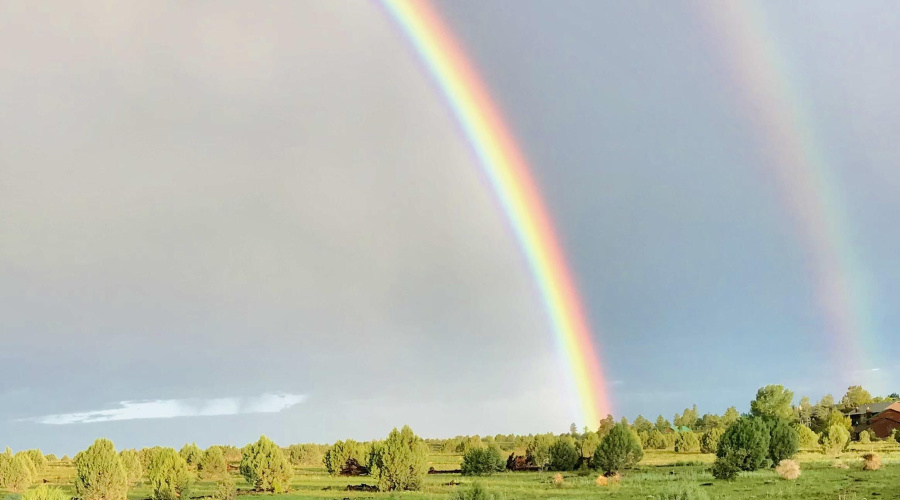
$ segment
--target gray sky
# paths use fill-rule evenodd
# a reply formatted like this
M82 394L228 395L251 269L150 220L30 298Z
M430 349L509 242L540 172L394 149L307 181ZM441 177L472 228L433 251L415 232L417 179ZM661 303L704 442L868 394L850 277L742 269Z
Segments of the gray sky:
M48 8L21 2L0 5L0 132L0 444L70 454L102 435L122 446L245 443L264 432L282 443L377 437L406 422L426 437L473 433L564 431L573 417L547 319L521 253L452 116L401 34L375 3L359 2L62 3ZM735 104L721 58L690 3L438 2L437 7L480 71L528 157L572 264L598 342L617 415L670 415L696 402L702 411L745 410L757 386L779 382L813 398L860 381L879 394L896 391L900 292L900 200L900 101L899 36L886 22L898 15L896 3L820 4L763 4L839 181L872 325L863 343L876 346L856 374L833 373L834 349L821 339L824 320L797 231L765 174L755 132Z

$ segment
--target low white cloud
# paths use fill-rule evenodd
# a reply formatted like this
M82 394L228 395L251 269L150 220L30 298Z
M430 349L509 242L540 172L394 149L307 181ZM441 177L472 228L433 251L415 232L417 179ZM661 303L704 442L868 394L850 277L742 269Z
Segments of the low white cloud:
M118 408L97 410L84 412L56 414L36 417L28 419L43 424L58 425L103 422L123 420L232 415L262 413L276 413L301 403L306 399L306 395L286 394L264 394L256 397L232 397L209 399L180 399L137 401L121 401Z

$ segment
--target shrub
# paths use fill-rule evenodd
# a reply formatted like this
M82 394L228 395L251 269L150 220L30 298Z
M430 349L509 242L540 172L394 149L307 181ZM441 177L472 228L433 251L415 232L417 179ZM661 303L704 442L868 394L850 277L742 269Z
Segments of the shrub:
M775 469L778 475L787 480L795 480L800 476L801 472L799 464L795 461L786 459L779 462Z
M21 452L27 455L35 467L35 472L38 473L42 472L46 468L48 461L41 451L42 450L36 449L32 449Z
M311 444L294 444L288 447L288 453L290 461L295 465L314 464L322 459L319 446Z
M773 464L778 464L783 460L790 459L796 454L799 449L799 436L797 431L785 420L777 420L771 424L770 434L769 457Z
M203 451L194 443L185 444L178 453L181 457L185 459L186 463L191 467L197 467L199 461L203 455Z
M769 454L769 444L770 438L769 429L761 418L755 417L742 417L725 431L718 444L717 457L722 458L729 454L732 456L728 462L732 462L742 470L751 471L756 470L765 465Z
M837 424L833 424L827 429L827 433L822 440L823 451L827 454L836 455L845 450L849 443L850 439L850 434L843 425Z
M685 431L687 432L682 432L677 435L674 446L674 450L679 453L698 452L700 448L700 443L699 439L695 433L691 431Z
M717 479L724 480L734 480L738 475L741 469L742 459L741 457L726 449L722 455L718 455L723 449L721 446L717 452L717 457L711 468L712 475Z
M211 478L220 476L227 473L227 465L224 454L221 448L217 446L212 446L204 452L198 463L198 471L206 478Z
M127 476L112 441L100 437L91 446L77 455L75 461L76 474L75 485L78 496L85 500L125 500L127 491Z
M563 471L569 471L574 469L581 455L575 444L574 439L568 435L556 440L550 447L549 452L549 465L552 470Z
M231 445L222 445L218 447L222 449L227 464L229 462L239 462L242 457L242 451L235 446Z
M5 488L12 492L21 492L27 489L35 479L32 470L33 465L31 464L29 459L25 456L16 455L11 457L5 458L2 471L0 471L0 477Z
M658 430L654 429L650 433L647 444L649 448L661 450L666 448L668 443L664 435Z
M147 469L147 475L151 488L151 497L155 500L174 500L180 498L188 498L191 484L191 479L187 463L183 455L172 448L157 448L153 453Z
M859 433L859 442L862 444L869 444L871 441L871 436L868 430L865 430Z
M550 456L550 447L556 440L555 436L546 434L539 434L530 442L526 448L526 457L528 461L539 467L545 467L549 464Z
M56 462L59 461L59 460L55 454L51 453L49 455L48 453L45 457L48 463L52 462Z
M42 484L37 487L24 492L21 496L21 500L70 500L70 496L62 491L60 488L54 487L49 487L46 485Z
M20 451L13 456L17 457L25 464L29 471L32 481L38 480L39 472L38 467L35 465L30 456L26 451Z
M708 500L710 496L696 484L684 481L680 481L667 487L664 492L651 498L655 500Z
M404 426L400 431L393 429L385 441L376 444L373 448L370 461L370 474L375 480L380 491L410 490L416 490L420 489L427 473L427 456L428 448L421 438L416 435L409 426Z
M134 485L142 478L144 471L144 467L140 459L139 453L132 449L130 450L124 450L119 454L122 465L126 475L126 480L129 485Z
M240 471L244 478L258 491L272 491L276 493L282 493L288 491L293 474L292 466L279 447L267 437L261 436L257 442L245 446L240 466Z
M633 466L643 458L643 451L637 438L627 426L620 423L614 425L607 435L602 439L592 458L592 466L608 475L619 471L624 468Z
M486 448L471 448L464 454L461 469L462 475L488 475L505 469L506 464L498 447L494 445Z
M711 454L717 451L719 441L724 433L724 429L716 427L709 430L703 433L701 439L701 452Z
M460 489L456 490L450 498L452 500L504 500L502 494L496 493L492 493L479 483L475 482L468 488L464 490Z
M213 500L236 500L237 494L237 490L234 481L230 475L225 475L223 479L217 483L217 487L213 495Z
M818 447L820 436L807 426L799 424L795 424L794 428L798 433L799 446L803 448L813 448Z
M359 464L365 464L367 459L365 445L352 440L338 441L327 450L323 457L323 462L330 474L335 475L339 474L342 469L351 457L356 460Z
M871 453L867 453L862 456L863 462L863 470L872 470L870 471L878 470L881 466L881 458L879 454L873 452Z

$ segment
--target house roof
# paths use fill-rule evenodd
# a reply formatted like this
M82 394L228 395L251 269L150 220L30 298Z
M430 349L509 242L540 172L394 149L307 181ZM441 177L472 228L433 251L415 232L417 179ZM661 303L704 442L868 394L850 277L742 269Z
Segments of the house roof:
M896 421L900 421L897 417L897 414L900 414L900 402L893 402L884 410L878 413L878 415L874 416L870 422L874 420L880 420L881 418L885 418Z
M671 429L676 432L688 432L692 430L688 427L684 426L670 426L670 430Z
M848 415L859 415L869 413L876 414L881 412L897 402L890 401L888 402L876 403L872 403L859 406L850 411Z

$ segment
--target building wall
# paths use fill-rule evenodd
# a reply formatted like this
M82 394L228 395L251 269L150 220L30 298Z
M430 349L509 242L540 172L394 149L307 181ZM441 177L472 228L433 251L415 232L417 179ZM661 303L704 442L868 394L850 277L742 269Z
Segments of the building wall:
M890 409L881 413L870 422L870 429L880 438L885 438L889 437L894 429L900 428L900 412Z

